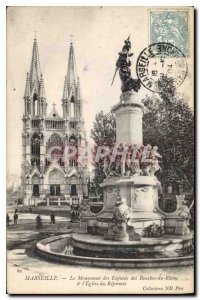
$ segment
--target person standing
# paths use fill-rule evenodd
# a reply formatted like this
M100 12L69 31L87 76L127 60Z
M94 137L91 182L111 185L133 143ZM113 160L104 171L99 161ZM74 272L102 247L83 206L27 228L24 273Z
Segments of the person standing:
M8 228L9 226L9 224L11 221L8 213L6 216L6 224Z
M40 229L39 230L43 228L42 218L41 217L39 213L38 216L36 218L36 229Z
M55 213L53 211L50 216L51 220L50 224L55 224Z
M74 208L73 208L71 212L71 223L74 223L76 215Z
M17 225L18 216L17 212L15 212L14 217L14 225Z

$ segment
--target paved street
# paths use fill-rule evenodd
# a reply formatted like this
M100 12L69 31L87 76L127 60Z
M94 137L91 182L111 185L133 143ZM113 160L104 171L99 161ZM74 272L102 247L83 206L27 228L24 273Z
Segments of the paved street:
M26 242L27 241L32 241L37 239L40 232L36 229L36 221L35 221L37 214L25 213L18 213L18 224L16 225L13 224L13 217L15 208L11 207L10 206L7 210L7 212L11 220L9 227L7 227L7 247L12 248ZM43 229L52 232L60 232L65 231L69 223L69 218L62 217L58 216L56 216L56 224L50 224L50 215L42 215L41 213L41 217L43 222Z

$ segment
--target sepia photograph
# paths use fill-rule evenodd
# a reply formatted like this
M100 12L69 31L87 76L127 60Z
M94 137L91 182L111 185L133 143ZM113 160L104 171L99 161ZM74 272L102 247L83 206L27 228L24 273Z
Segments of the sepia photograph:
M7 6L6 64L7 80L6 95L6 195L7 294L115 295L138 295L157 294L177 295L194 294L195 236L195 161L194 84L194 7L190 6L15 6Z

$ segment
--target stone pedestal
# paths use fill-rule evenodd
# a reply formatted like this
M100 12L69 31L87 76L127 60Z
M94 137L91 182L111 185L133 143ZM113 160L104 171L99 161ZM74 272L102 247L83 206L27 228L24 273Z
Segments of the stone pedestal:
M115 231L114 240L117 241L122 241L124 242L129 240L129 235L127 234L126 227L126 223L123 223L120 225L115 226Z
M127 227L127 233L129 236L129 241L140 241L141 239L141 235L137 233L136 232L134 227L129 225Z
M143 110L144 106L141 102L139 98L137 93L133 91L127 91L129 92L122 93L120 97L120 102L112 108L112 112L116 114L116 141L118 146L121 143L133 145L135 144L139 146L143 144L143 135L142 124Z
M115 225L113 224L109 226L107 231L104 236L104 239L107 240L114 240L115 232Z
M126 199L126 203L129 208L130 224L134 227L136 234L141 234L143 229L148 226L154 223L160 226L164 226L164 217L161 212L157 212L158 206L158 189L160 185L156 177L146 176L121 176L119 177L107 178L102 184L104 191L104 204L103 209L97 217L99 220L103 214L104 215L109 212L113 214L117 201L118 196L122 197ZM110 216L107 220L108 225L110 222ZM99 222L97 226L101 226Z
M87 224L87 220L81 220L80 222L79 233L83 233L81 234L86 233L87 233L87 226L88 228Z
M170 217L169 215L165 217L165 233L168 234L173 235L177 235L184 236L189 234L190 232L189 228L188 227L188 220L181 217L170 214L172 215Z

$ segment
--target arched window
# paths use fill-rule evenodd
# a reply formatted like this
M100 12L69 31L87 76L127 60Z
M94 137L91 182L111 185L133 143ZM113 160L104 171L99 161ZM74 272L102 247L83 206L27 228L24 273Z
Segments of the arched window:
M64 151L64 143L62 139L62 138L55 134L53 134L49 139L46 144L46 152L47 154L46 165L49 166L52 160L57 161L62 167L64 164L64 163L62 159Z
M75 103L74 99L75 101L73 94L70 101L70 113L72 114L70 114L72 118L75 117Z
M38 196L40 195L40 187L39 189L40 180L38 176L36 175L35 174L32 178L32 195L37 197Z
M37 99L37 95L38 94L34 93L33 100L36 101Z
M34 133L31 140L31 164L32 166L37 165L35 166L40 166L40 138L38 134L36 133Z
M36 115L37 115L38 111L38 99L36 91L33 96L33 114Z

